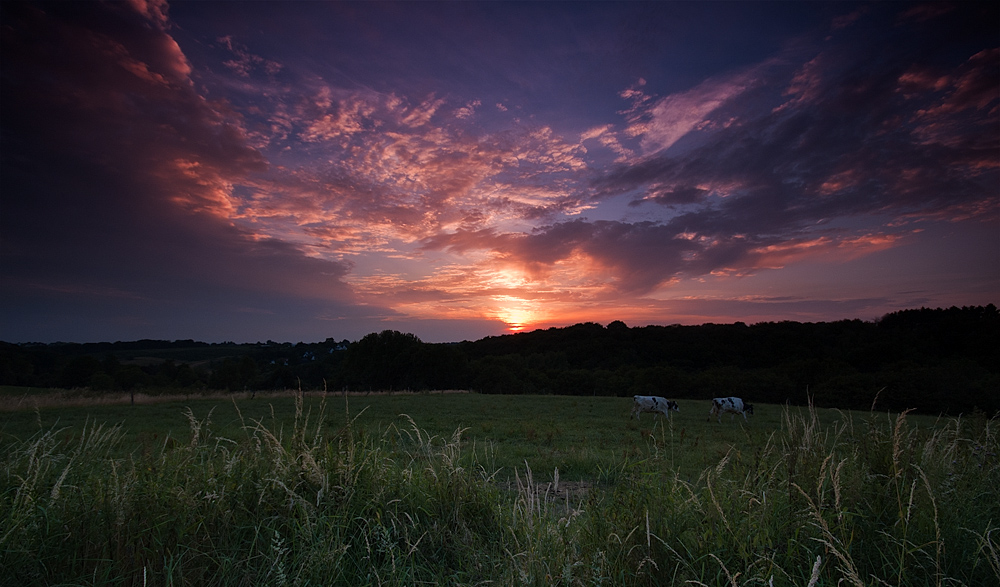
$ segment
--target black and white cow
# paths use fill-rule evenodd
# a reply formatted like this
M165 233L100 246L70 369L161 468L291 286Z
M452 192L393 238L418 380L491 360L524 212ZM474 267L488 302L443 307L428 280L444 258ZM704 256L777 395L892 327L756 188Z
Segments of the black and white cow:
M633 402L632 416L638 419L640 414L646 412L650 412L654 413L654 418L659 413L669 418L670 416L669 411L680 411L677 403L658 396L648 396L634 395Z
M738 414L742 414L746 422L748 414L753 415L754 412L752 404L744 402L741 398L735 397L726 397L724 398L714 398L712 401L712 407L710 411L710 417L715 414L719 422L721 422L721 416L725 413L731 414L731 420Z

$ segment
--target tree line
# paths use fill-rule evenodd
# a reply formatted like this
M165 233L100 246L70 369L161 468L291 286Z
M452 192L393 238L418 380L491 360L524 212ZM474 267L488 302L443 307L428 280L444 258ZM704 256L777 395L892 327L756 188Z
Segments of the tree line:
M851 409L914 409L927 413L967 413L977 410L992 414L1000 409L1000 311L992 304L984 306L902 310L873 321L849 320L819 323L779 322L629 327L619 320L606 325L587 323L450 344L424 343L416 335L390 330L370 334L355 342L329 338L319 343L202 343L194 341L147 341L77 344L0 344L0 385L90 389L94 391L221 390L238 391L297 388L328 391L469 389L494 394L659 395L675 399L699 399L735 395L755 402L804 404Z

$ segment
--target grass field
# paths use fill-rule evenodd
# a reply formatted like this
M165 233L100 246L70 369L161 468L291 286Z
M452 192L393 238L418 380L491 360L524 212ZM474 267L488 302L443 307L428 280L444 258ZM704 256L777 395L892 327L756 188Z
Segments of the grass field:
M280 584L307 585L523 584L532 585L839 585L1000 585L1000 516L997 420L979 416L957 419L760 405L750 422L708 419L709 401L684 401L670 422L645 414L639 423L629 418L630 398L458 394L330 395L299 394L211 397L116 399L75 397L76 405L43 408L50 393L0 389L8 410L0 413L0 448L5 456L0 474L0 567L11 569L10 584L229 585Z
M710 401L685 401L669 421L644 413L638 421L630 417L631 398L546 396L515 396L443 393L349 395L304 393L302 410L327 437L338 434L351 420L359 434L386 438L390 444L416 427L439 442L448 441L460 430L463 448L492 458L504 480L527 463L537 476L550 477L558 466L562 480L593 480L613 462L653 458L668 471L679 471L685 479L695 479L707 467L714 466L732 450L741 455L762 449L782 423L783 406L759 405L749 424L726 415L721 424L708 418ZM128 396L70 397L71 407L35 409L21 392L18 411L0 414L0 445L15 439L24 440L41 431L57 428L65 441L84 428L88 421L120 426L123 436L122 451L138 447L148 452L169 435L175 442L188 442L191 432L188 408L197 420L209 420L214 437L234 439L244 436L243 427L260 423L279 435L291 431L295 423L295 393L259 394L252 399L245 393L211 396L143 397L137 405L128 405ZM817 410L817 416L824 425L839 420L843 414L834 410ZM937 419L924 416L908 416L910 423L927 428L935 427ZM61 392L50 390L47 395L63 396ZM39 404L48 404L42 391ZM8 388L8 397L17 395Z

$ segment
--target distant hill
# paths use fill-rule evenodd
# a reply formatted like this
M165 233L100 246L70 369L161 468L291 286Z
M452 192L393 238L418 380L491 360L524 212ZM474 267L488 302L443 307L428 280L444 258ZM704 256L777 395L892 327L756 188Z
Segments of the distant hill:
M618 320L607 325L588 323L451 344L426 344L413 335L389 330L368 335L356 342L329 338L321 343L204 343L191 340L100 343L0 344L0 385L128 390L224 389L236 390L293 388L338 390L433 389L472 389L483 393L629 396L643 394L689 399L736 395L758 402L803 404L811 400L818 406L858 409L915 409L927 413L967 413L977 410L992 414L1000 410L1000 312L993 306L903 310L874 321L848 320L823 323L780 322L629 327Z

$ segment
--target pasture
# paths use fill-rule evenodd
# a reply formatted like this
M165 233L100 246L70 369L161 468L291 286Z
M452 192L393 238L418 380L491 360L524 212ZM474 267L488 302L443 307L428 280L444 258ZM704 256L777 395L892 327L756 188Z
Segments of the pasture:
M997 458L997 421L981 415L955 420L873 412L848 412L757 404L750 421L708 418L710 401L682 401L670 420L648 414L631 420L631 398L451 394L327 395L289 393L180 398L110 405L99 398L79 398L77 405L43 407L45 395L6 388L5 397L19 397L17 408L0 413L0 490L0 567L17 570L10 579L22 584L236 585L273 584L412 585L416 584L635 585L703 584L708 585L977 585L1000 582L1000 465Z
M709 401L686 400L670 420L644 413L638 421L630 417L632 398L418 393L350 395L309 393L303 395L302 416L325 437L335 437L351 420L358 434L386 439L390 446L415 425L425 434L440 442L450 441L459 430L463 451L491 457L503 478L513 478L513 469L527 465L538 475L551 475L557 466L563 480L592 480L611 462L652 458L668 470L678 469L687 477L696 477L703 468L717 464L730 450L745 451L761 447L780 425L782 406L760 406L750 425L726 415L721 424L708 420ZM51 428L60 429L61 439L68 440L89 422L120 426L123 437L121 450L151 451L169 436L173 442L186 443L191 436L188 408L197 420L210 422L210 431L216 438L237 439L244 435L243 427L260 423L279 435L290 433L295 424L295 392L277 394L229 394L205 398L197 396L129 405L121 397L118 404L104 404L105 398L80 398L78 404L68 408L31 409L32 401L21 399L21 410L0 414L0 446L14 439L25 440L34 434ZM824 410L819 413L822 420L832 420L838 413ZM932 426L933 418L912 417Z

